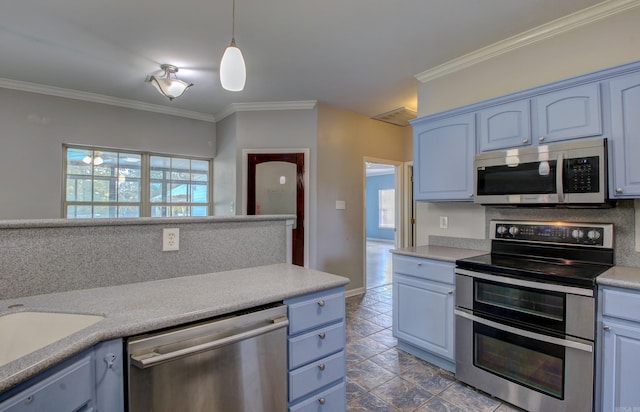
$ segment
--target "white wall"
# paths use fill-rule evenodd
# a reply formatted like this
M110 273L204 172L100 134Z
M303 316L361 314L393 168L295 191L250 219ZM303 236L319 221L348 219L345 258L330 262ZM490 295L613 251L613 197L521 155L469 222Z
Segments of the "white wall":
M498 56L457 72L420 84L418 90L418 110L419 116L435 113L574 76L640 59L640 6L563 34ZM478 239L485 237L484 216L484 207L471 204L455 204L420 206L417 218L417 234L424 245L430 234ZM449 231L434 230L432 222L436 222L442 209L457 208L460 213L468 213L476 222L472 224L466 219L450 220ZM636 218L636 229L639 224Z
M0 204L0 219L61 218L62 158L62 143L93 145L117 148L208 157L214 157L216 139L215 124L197 120L95 103L6 89L0 89L0 180L1 199Z

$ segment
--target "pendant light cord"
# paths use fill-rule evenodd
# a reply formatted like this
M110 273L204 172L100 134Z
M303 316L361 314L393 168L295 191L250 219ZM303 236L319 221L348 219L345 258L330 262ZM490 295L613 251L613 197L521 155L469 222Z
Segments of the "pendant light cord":
M234 46L235 48L235 0L233 0L232 5L232 37L231 46Z

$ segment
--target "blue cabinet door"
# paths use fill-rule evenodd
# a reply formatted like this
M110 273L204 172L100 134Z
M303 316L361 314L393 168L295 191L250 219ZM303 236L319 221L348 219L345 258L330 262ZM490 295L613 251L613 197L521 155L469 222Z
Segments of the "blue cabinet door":
M393 333L399 340L407 342L425 351L430 352L449 360L453 361L455 357L454 350L454 286L403 275L394 272L393 293Z
M640 72L611 80L609 84L610 88L611 134L609 141L609 154L610 168L613 172L610 181L610 198L635 198L640 197L640 162L638 158L640 151Z
M603 334L603 377L602 400L602 411L618 411L633 410L640 405L640 392L637 387L640 380L640 324L627 323L609 320L605 318L603 322L605 330Z
M513 147L527 146L531 144L530 100L526 99L512 102L484 109L478 112L479 121L478 142L480 152Z
M414 199L426 201L473 201L473 158L475 151L475 114L466 114L450 118L433 121L414 122Z
M536 97L534 106L537 119L535 131L539 145L556 141L602 135L602 129L600 83L592 83L544 94Z

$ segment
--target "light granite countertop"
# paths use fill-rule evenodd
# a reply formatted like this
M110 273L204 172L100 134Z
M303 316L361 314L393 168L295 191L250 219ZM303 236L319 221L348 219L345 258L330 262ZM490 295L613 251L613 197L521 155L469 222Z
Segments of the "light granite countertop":
M21 311L56 312L101 315L104 319L67 337L0 367L0 393L22 382L69 357L102 341L130 336L217 316L251 307L279 301L295 296L346 285L350 281L346 278L288 264L283 263L271 265L162 280L26 297L0 301L0 316ZM10 310L13 305L23 305Z
M611 286L632 289L640 290L640 268L635 267L615 266L600 275L597 279L597 284L605 286Z
M450 262L455 262L456 260L481 255L489 252L477 250L456 248L452 247L423 245L425 246L419 246L406 248L394 249L389 252L396 254L431 259Z

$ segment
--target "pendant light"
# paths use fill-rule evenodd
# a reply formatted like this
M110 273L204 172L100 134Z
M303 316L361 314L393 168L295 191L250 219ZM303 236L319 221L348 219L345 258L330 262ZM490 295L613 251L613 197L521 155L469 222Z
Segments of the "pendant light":
M160 67L164 72L162 76L148 76L147 81L151 83L158 91L172 101L176 98L181 96L189 87L193 86L193 83L187 83L177 78L175 74L179 70L176 66L168 64L162 64Z
M246 67L242 53L235 43L235 0L233 0L232 29L232 38L230 46L227 47L223 55L220 65L220 80L223 88L230 91L242 91L244 88L246 80Z

